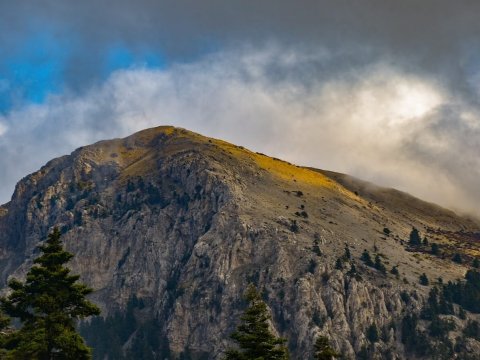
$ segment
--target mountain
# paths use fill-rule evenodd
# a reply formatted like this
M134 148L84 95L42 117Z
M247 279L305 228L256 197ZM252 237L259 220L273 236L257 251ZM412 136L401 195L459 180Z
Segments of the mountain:
M245 305L242 295L248 284L253 282L260 288L273 316L273 327L278 334L287 338L293 359L309 359L316 336L325 334L346 359L413 359L419 357L452 356L454 350L466 359L479 359L480 335L467 332L479 318L473 306L466 305L460 310L458 294L464 287L460 281L480 253L480 222L415 198L405 193L376 186L346 175L298 166L218 140L173 127L159 127L142 131L126 138L104 141L77 149L70 155L55 159L19 182L10 202L0 207L0 280L3 287L9 276L22 277L38 254L36 247L56 225L61 229L66 248L75 254L71 267L95 291L91 299L102 308L105 320L97 319L82 325L82 330L100 360L110 350L110 358L161 359L220 359ZM443 295L439 276L445 285L450 280L455 294L446 299L454 314L427 316L434 284L440 287L440 303ZM409 241L414 226L425 244L412 245ZM366 249L377 266L361 260ZM424 273L430 285L420 285L419 278ZM395 265L398 275L389 272ZM435 326L442 328L439 337Z

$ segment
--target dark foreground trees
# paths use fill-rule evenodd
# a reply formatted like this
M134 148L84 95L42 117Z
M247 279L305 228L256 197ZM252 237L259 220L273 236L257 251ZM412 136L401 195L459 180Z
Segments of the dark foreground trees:
M249 306L245 311L241 318L242 322L231 336L238 344L239 349L231 349L227 350L225 360L251 360L255 359L270 360L285 360L289 359L288 351L285 345L286 340L273 335L271 331L268 323L271 318L268 312L267 306L254 286L250 285L246 291L245 298L248 302Z
M12 291L8 297L1 299L1 305L4 312L10 317L19 319L22 325L20 329L8 335L3 345L7 352L6 358L10 359L53 360L51 359L74 360L91 359L90 350L76 331L75 326L76 320L101 313L99 308L85 298L93 290L78 282L79 276L70 274L70 270L64 266L74 255L63 250L59 231L56 227L44 244L39 247L42 253L40 257L34 260L34 264L27 275L25 283L13 279L8 283Z

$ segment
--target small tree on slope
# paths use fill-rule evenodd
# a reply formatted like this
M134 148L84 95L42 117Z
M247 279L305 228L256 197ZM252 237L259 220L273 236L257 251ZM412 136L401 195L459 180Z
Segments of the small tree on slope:
M242 322L230 337L238 343L240 350L232 349L227 350L225 360L285 360L289 359L288 351L284 344L287 340L276 337L271 333L268 322L271 318L268 312L267 306L261 298L254 285L249 285L245 297L249 304L241 318Z
M42 253L40 257L34 260L34 264L27 274L25 284L14 279L9 282L9 287L13 290L9 296L1 299L2 307L6 314L14 318L18 318L22 324L21 328L10 336L5 345L8 351L7 358L16 359L26 359L51 360L55 359L70 360L82 360L91 358L90 350L76 331L75 326L76 320L101 313L99 308L85 298L93 290L78 282L79 276L70 274L70 270L64 266L74 255L63 250L59 231L56 227L44 244L38 247Z
M329 340L327 337L323 336L319 336L316 340L315 344L314 345L314 359L317 360L330 360L341 357L341 355L334 350L330 345Z

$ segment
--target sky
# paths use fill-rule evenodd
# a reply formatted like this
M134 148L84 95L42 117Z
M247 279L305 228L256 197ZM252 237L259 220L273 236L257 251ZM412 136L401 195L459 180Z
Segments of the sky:
M389 187L394 187L465 214L480 215L480 121L480 1L413 0L345 0L229 0L89 0L77 1L30 0L14 1L0 0L0 203L8 202L18 181L55 157L70 153L76 148L103 139L126 136L141 129L161 125L174 125L219 138L302 165L342 172Z

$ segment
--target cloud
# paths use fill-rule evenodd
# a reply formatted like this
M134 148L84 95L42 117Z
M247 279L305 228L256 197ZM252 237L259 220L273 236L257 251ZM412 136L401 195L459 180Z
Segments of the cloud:
M408 67L410 71L438 78L471 96L469 81L470 75L478 70L480 23L476 15L480 10L480 1L422 0L383 1L375 0L352 1L308 0L297 2L289 0L232 0L227 2L219 0L102 0L65 1L47 0L25 0L21 2L6 1L0 2L0 12L4 15L0 27L0 47L13 53L40 32L46 32L61 45L69 47L64 72L67 88L85 89L96 83L106 64L112 44L121 43L132 58L145 52L153 54L171 63L198 59L201 55L247 43L257 47L274 40L288 47L294 45L309 48L324 48L349 53L328 69L336 71L381 60Z
M1 120L10 129L0 140L0 166L1 200L8 200L15 182L22 176L37 169L52 157L68 153L77 147L102 139L124 136L141 129L157 125L172 124L226 140L304 165L344 172L385 185L397 187L439 204L469 212L476 211L480 196L478 189L480 174L480 113L476 107L448 89L443 83L382 61L336 73L322 71L311 77L311 69L327 69L344 58L344 54L331 51L326 48L307 49L271 45L260 48L249 46L217 52L190 63L172 65L161 70L134 68L115 72L102 84L91 88L82 95L70 94L51 96L45 104L28 106L10 113Z
M0 122L0 137L5 134L7 130L7 126Z

